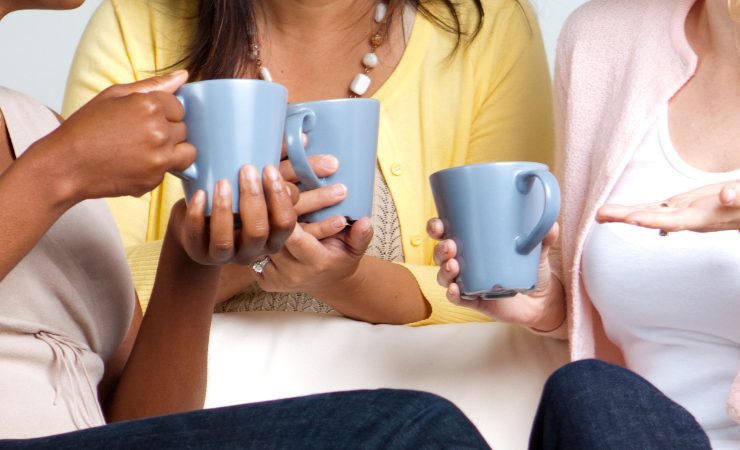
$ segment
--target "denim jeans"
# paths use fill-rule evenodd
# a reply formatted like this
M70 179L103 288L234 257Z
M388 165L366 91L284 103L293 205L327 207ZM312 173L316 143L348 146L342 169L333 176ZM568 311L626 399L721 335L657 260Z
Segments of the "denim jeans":
M710 443L705 433L690 413L667 397L645 379L626 369L597 360L583 360L566 365L554 373L547 381L530 436L530 449L536 450L575 449L658 449L675 450L711 449Z
M0 440L0 449L53 449L57 450L104 449L357 449L485 449L489 448L477 429L452 403L435 395L421 392L400 390L376 390L342 392L190 412L166 416L127 421L54 436L24 440Z

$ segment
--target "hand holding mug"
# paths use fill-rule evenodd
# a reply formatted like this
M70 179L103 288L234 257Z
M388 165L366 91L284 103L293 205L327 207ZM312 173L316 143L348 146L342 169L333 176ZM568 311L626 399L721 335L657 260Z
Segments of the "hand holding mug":
M60 173L49 175L67 179L73 203L87 199L128 195L142 195L158 185L167 171L185 169L195 158L195 149L186 140L186 127L182 121L184 114L183 108L172 93L187 80L187 71L178 72L125 85L112 86L101 93L66 120L60 127L38 143L39 147L49 143L45 156L55 161L53 165Z
M450 302L476 310L498 321L513 323L543 331L555 329L562 323L564 317L557 307L563 296L562 287L559 281L553 277L550 270L549 251L558 238L559 226L555 223L543 240L538 269L537 288L526 295L522 294L493 301L481 299L463 300L456 280L460 273L460 267L457 259L457 247L453 239L444 239L444 225L440 219L434 218L427 222L427 231L430 237L439 241L434 250L434 261L439 267L437 278L438 283L447 289L447 297Z
M335 216L318 222L298 225L286 242L283 249L271 257L271 261L256 279L262 289L269 292L305 292L319 298L332 289L342 289L343 283L351 282L372 239L373 231L369 218L365 217L357 221L348 229L346 219L341 216Z
M235 230L231 199L236 195L227 179L218 180L213 191L210 216L206 222L206 192L200 189L192 195L187 206L183 199L173 207L170 224L183 248L194 261L204 265L223 264L229 262L241 264L250 264L261 255L274 253L280 250L295 228L297 216L294 207L294 201L297 197L290 194L295 188L291 189L274 166L266 166L262 177L254 165L246 165L239 172L239 216L242 226Z

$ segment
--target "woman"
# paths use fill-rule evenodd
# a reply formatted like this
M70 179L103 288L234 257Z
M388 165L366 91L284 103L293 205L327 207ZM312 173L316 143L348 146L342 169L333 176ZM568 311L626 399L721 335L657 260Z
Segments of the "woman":
M487 320L485 316L447 303L443 291L436 283L432 255L434 242L424 237L425 220L435 213L427 178L432 172L455 165L492 160L536 160L549 162L552 145L549 79L546 60L534 13L527 1L497 0L454 2L439 0L381 2L377 0L247 1L106 0L92 18L76 54L65 100L66 115L111 83L132 81L172 66L186 66L196 79L228 77L267 77L288 87L291 102L350 96L371 97L382 101L373 221L359 220L343 235L321 241L297 226L293 240L257 275L249 269L231 269L222 279L221 300L247 290L223 306L222 310L289 309L340 313L364 321L387 323L436 323ZM182 193L179 181L170 177L149 197L111 201L139 284L146 292L162 236L162 218ZM299 215L341 201L346 194L342 185L303 194L297 207ZM336 160L327 157L325 173L336 171ZM288 170L282 174L290 181L295 178Z
M573 15L561 34L557 72L557 109L561 137L558 168L564 196L558 251L543 252L539 291L504 301L464 303L495 318L517 323L559 337L570 337L572 359L597 358L602 361L574 362L555 374L547 384L531 440L534 448L709 448L737 448L740 443L740 337L736 320L740 314L740 245L737 194L731 186L740 176L740 129L736 126L740 117L740 3L736 0L674 0L613 2L592 1ZM444 240L436 247L440 281L453 302L461 303L455 278L459 272L454 241ZM438 219L429 223L430 234L440 239L444 232ZM625 205L654 204L650 215L642 208ZM710 233L672 232L683 229L700 231L723 230ZM545 243L548 247L557 235L555 228ZM664 230L634 227L630 223Z
M350 447L356 445L406 447L431 442L482 448L486 445L473 426L448 402L427 394L399 391L355 392L188 413L181 412L202 408L205 395L208 337L221 263L251 261L259 255L276 251L288 239L296 223L297 190L282 179L277 168L267 167L261 182L249 167L242 168L240 188L245 195L251 182L264 186L259 196L241 196L242 231L234 233L231 207L232 187L223 180L218 183L208 227L204 218L206 194L198 191L186 206L183 200L174 205L162 246L161 261L146 317L143 321L114 222L102 198L123 195L140 195L158 185L166 172L182 170L194 161L195 149L187 142L183 108L172 93L187 80L188 72L180 72L107 89L61 124L50 110L24 95L0 87L0 233L3 237L0 271L0 448L78 448L118 446L166 448L226 446L255 447ZM80 5L79 0L0 0L0 18L20 8L46 7L65 10ZM269 235L249 234L251 220L268 224ZM289 425L279 424L286 418L292 418Z

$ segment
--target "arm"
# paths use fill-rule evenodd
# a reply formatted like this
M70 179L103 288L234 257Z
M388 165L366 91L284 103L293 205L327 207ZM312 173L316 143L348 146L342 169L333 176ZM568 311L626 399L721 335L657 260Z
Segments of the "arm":
M224 180L220 181L213 199L213 210L207 226L205 216L205 193L196 192L186 210L184 201L178 202L173 209L162 249L160 262L150 303L128 358L120 355L109 367L121 366L120 359L127 359L119 379L105 401L107 417L114 421L192 410L203 406L206 384L208 341L221 264L226 262L249 263L261 254L270 253L280 248L295 226L296 217L291 192L274 167L267 167L263 179L264 189L254 193L248 186L259 183L259 175L253 167L244 167L240 177L240 212L243 225L238 233L234 232L230 189ZM122 344L121 354L125 354L131 346L129 339Z

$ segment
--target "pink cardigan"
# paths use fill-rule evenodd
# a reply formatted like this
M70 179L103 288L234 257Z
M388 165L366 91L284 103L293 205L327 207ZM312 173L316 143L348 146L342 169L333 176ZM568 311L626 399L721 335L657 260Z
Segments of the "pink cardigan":
M560 36L555 77L556 115L559 143L556 170L562 183L563 200L560 247L553 251L551 259L555 275L561 279L565 288L568 305L568 326L572 360L595 357L619 362L621 355L605 336L601 322L588 297L581 279L581 263L583 247L597 210L605 201L637 147L646 134L659 106L666 103L694 74L698 58L688 43L684 31L686 17L695 0L593 0L580 8L569 18ZM727 413L740 424L740 371L734 382L727 404ZM565 338L566 325L550 334Z

